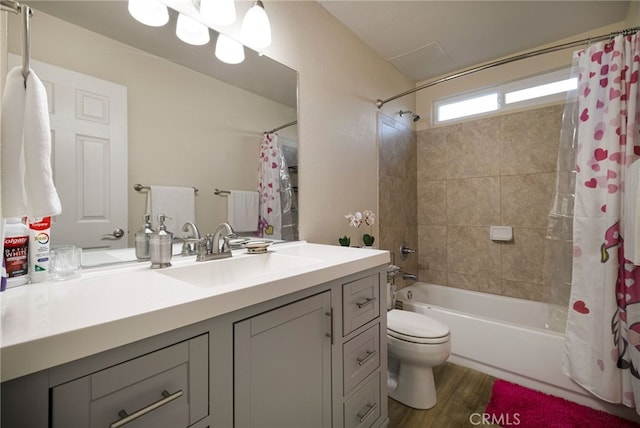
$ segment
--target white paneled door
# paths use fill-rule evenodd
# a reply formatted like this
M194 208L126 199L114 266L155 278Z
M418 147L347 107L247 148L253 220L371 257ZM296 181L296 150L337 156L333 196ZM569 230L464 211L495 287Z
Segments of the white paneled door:
M53 245L72 244L85 248L122 248L127 246L127 183L128 171L127 144L127 90L124 86L48 64L32 60L31 66L46 87L48 96L52 138L52 159L55 184L61 200L63 212L52 220L52 241ZM21 58L10 54L9 66L20 65Z

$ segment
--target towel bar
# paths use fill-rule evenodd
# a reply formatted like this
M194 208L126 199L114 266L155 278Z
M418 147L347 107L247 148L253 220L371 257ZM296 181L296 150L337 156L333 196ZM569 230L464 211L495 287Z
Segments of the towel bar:
M135 191L142 192L148 191L150 190L150 186L146 186L139 184L135 184L133 187ZM192 186L193 190L194 188L194 193L197 194L199 190L198 189L198 188Z

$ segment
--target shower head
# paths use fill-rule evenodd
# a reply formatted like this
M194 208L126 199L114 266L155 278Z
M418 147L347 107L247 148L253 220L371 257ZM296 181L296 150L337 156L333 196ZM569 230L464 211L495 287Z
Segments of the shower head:
M412 117L413 122L415 122L419 121L421 117L419 115L415 114L411 111L404 111L400 110L399 113L400 117L402 117L405 115L411 115Z

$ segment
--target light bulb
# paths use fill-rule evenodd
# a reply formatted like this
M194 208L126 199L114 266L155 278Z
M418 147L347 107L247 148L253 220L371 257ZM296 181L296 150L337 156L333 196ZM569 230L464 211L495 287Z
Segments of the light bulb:
M157 27L165 25L169 20L169 16L167 6L161 3L157 0L128 0L128 10L132 17L134 17L139 22L149 26Z
M234 0L200 0L200 7L199 11L206 21L214 24L223 26L233 24L236 20L236 13Z
M245 44L251 47L258 49L268 47L271 43L271 30L269 20L261 0L256 0L251 8L247 12L242 23L241 32L242 39Z
M203 45L208 43L210 39L208 27L188 16L180 13L177 20L176 29L176 34L179 39L186 43L193 45Z
M244 52L244 48L242 44L234 40L223 34L219 34L216 44L215 55L220 61L230 64L237 64L243 62L245 57Z

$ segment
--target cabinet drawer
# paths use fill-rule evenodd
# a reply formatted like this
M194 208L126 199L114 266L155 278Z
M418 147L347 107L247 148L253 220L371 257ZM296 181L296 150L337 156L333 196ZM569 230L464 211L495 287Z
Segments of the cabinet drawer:
M369 428L380 417L381 411L380 380L380 373L378 372L367 381L362 388L358 390L355 394L344 403L344 428Z
M343 335L346 335L354 330L379 316L380 307L379 294L379 275L372 275L343 285Z
M130 360L67 383L52 388L52 419L54 428L75 426L94 427L108 427L115 422L135 413L140 415L124 426L130 428L146 426L175 428L188 426L208 415L208 383L209 379L208 364L208 336L206 334Z
M380 357L379 352L380 348L379 325L375 325L344 344L343 349L344 389L344 394L346 394L362 381L380 365Z

